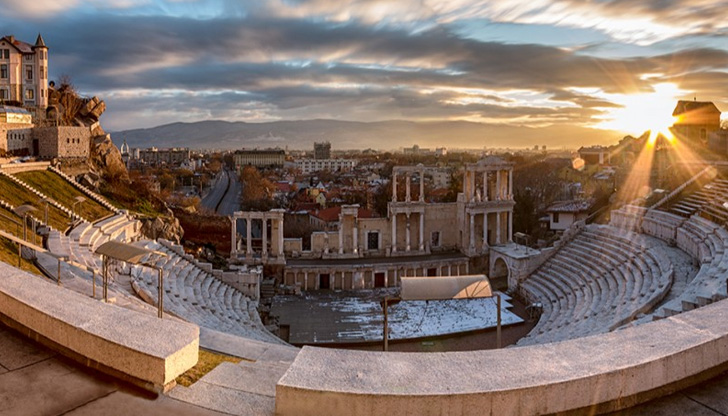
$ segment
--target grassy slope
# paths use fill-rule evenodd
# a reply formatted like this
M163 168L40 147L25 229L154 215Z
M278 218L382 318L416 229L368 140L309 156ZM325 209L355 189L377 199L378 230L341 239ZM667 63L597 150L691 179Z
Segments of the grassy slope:
M81 196L87 199L81 204L82 216L92 221L98 220L111 214L111 212L95 201L88 197L60 176L53 172L47 170L43 171L34 171L18 173L14 175L27 183L36 189L70 209L73 205L77 196Z
M45 205L35 194L14 182L5 176L0 176L0 198L16 207L23 204L27 203L35 207L37 210L33 215L43 221ZM67 215L59 209L49 205L49 222L51 226L58 230L65 231L69 225L69 219Z

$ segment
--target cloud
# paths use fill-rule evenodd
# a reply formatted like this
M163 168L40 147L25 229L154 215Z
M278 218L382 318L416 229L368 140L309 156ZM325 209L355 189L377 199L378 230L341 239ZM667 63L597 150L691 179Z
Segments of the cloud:
M2 2L3 12L15 17L46 18L72 9L76 7L80 4L79 0L34 0L30 1L26 0L6 0Z
M609 108L619 106L605 96L652 91L652 83L673 82L684 90L725 102L724 76L728 65L728 51L718 48L692 48L685 50L664 44L665 50L639 56L606 58L590 54L589 48L570 48L469 38L446 23L486 9L497 18L516 20L534 15L532 8L540 4L554 12L557 2L546 5L539 0L506 10L490 3L455 1L451 3L401 2L359 1L347 11L351 16L327 17L342 10L326 0L285 3L221 1L215 7L230 11L223 17L205 18L136 13L140 2L135 0L124 13L86 12L44 22L42 32L50 49L52 77L69 73L82 92L106 99L110 109L105 116L115 129L183 119L274 120L296 118L330 118L368 121L397 118L422 120L461 119L520 125L568 124L591 125ZM0 25L18 32L19 37L33 41L36 29L2 16ZM208 13L204 1L175 4L155 2L157 7L199 8L199 15ZM648 1L634 14L657 16L668 12ZM630 3L610 2L610 7L631 10L637 7ZM603 7L571 0L575 8Z

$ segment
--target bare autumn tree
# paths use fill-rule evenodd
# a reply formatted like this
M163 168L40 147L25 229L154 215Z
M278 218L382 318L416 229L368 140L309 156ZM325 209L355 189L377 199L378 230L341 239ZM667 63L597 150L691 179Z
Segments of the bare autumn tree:
M260 172L253 166L247 166L242 169L240 180L241 180L243 190L241 197L241 204L244 209L258 209L265 210L272 206L273 201L272 196L275 189L274 185L269 181L261 176Z
M56 92L58 95L58 102L60 105L61 115L61 123L64 125L72 125L76 115L83 105L83 101L79 95L75 86L71 78L68 74L62 74L58 79L58 88Z

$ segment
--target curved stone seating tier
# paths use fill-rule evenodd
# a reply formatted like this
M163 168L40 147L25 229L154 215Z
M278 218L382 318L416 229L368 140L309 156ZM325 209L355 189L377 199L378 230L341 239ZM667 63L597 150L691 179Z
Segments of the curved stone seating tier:
M410 414L435 415L443 414L474 415L597 414L622 409L703 380L722 371L728 361L728 300L672 318L607 333L551 344L493 350L439 353L388 353L304 347L276 386L276 414L284 416Z
M47 241L48 248L52 253L67 256L72 260L101 271L101 258L94 253L95 249L105 242L114 240L126 242L135 239L139 232L139 221L129 218L125 215L119 214L93 224L86 222L82 222L71 230L67 236L57 232L51 232Z
M728 181L721 179L715 179L698 190L683 196L668 207L667 210L674 214L687 218L697 214L703 215L712 221L723 225L728 219L728 209L722 204L728 201Z
M66 289L0 262L0 320L36 340L85 365L150 389L158 391L174 386L174 379L197 363L199 344L199 329L193 325L175 320L160 320L153 316L137 312L111 304L106 304Z
M257 304L249 299L239 291L218 279L184 257L178 252L158 242L146 241L137 243L148 249L155 250L166 254L166 257L158 257L155 266L163 269L164 285L164 309L175 315L204 327L256 340L285 345L285 343L266 329L262 323L257 311ZM154 304L158 303L158 276L157 271L147 267L133 266L129 269L134 288L144 300Z
M672 265L661 249L663 242L633 232L620 230L610 226L589 225L574 239L564 246L521 284L521 288L526 298L532 302L540 302L543 306L542 316L530 333L518 342L518 346L559 341L610 331L634 319L637 315L647 312L659 302L669 291L672 283Z
M660 319L697 308L724 299L728 298L728 288L726 282L728 275L728 256L726 252L726 244L728 244L728 231L718 225L698 216L694 216L682 223L681 227L677 231L677 246L697 260L700 264L700 269L697 274L687 286L681 295L661 306L653 315L653 319Z

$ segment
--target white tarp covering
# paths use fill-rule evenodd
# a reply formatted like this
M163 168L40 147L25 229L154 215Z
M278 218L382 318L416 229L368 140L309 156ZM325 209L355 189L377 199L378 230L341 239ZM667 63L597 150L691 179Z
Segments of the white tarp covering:
M400 296L402 300L437 300L452 299L459 295L462 297L461 292L472 285L480 283L477 287L478 297L486 297L491 296L490 284L486 275L479 275L449 276L425 277L401 277L401 292Z

